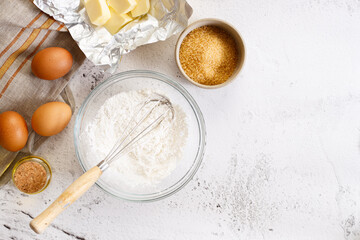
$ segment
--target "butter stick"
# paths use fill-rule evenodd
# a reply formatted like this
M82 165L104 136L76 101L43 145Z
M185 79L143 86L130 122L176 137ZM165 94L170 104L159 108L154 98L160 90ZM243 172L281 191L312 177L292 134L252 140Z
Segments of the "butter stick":
M150 8L150 0L138 0L138 4L137 5L131 12L132 17L134 18L145 14L148 13L148 12Z
M119 14L124 14L129 12L135 8L137 4L137 1L135 0L107 0L108 5L112 8Z
M110 11L106 3L106 0L86 0L85 3L85 8L91 22L95 25L99 26L104 24L109 20L111 16Z
M121 28L129 22L133 20L128 14L119 14L112 9L110 8L111 17L104 25L105 28L113 35L117 33Z

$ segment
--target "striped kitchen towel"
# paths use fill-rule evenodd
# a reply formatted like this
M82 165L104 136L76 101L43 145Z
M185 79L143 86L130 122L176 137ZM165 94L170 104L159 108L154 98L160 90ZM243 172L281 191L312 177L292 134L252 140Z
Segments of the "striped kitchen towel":
M30 123L31 117L36 108L45 103L57 99L66 86L73 72L77 70L85 58L83 54L71 37L62 23L56 21L38 9L31 1L25 0L0 0L0 30L1 34L0 41L0 112L12 110L21 114L28 123L29 131L31 131L31 127ZM47 47L53 47L56 46L66 48L73 55L74 63L71 72L62 78L52 81L48 81L39 79L34 76L31 71L31 61L34 55L39 51ZM17 154L9 152L0 147L0 177Z

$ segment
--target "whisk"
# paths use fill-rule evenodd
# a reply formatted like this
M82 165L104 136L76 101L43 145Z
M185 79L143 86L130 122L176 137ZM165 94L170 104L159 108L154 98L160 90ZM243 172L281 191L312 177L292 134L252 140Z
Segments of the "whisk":
M42 233L58 215L85 193L99 179L102 174L109 166L112 162L117 160L121 155L125 154L135 147L139 140L143 139L146 135L155 129L167 118L172 121L174 117L174 109L170 101L164 96L158 94L154 94L148 98L149 99L139 105L138 109L132 117L121 136L114 145L106 157L95 166L86 172L71 184L52 204L39 215L30 222L30 227L37 233Z

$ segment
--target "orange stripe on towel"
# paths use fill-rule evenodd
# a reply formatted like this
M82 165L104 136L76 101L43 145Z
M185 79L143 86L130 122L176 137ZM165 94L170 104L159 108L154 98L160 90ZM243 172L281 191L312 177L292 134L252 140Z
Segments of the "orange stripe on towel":
M28 49L28 47L32 44L39 34L41 30L42 29L34 29L28 38L23 44L20 48L10 55L3 65L1 66L0 71L0 80L11 66L18 56ZM55 21L54 19L50 18L49 17L41 27L45 27L49 28Z
M3 89L2 90L0 94L0 98L1 98L13 80L23 67L30 58L33 57L38 50L48 37L51 32L52 31L48 31L44 36L42 40L40 42L36 47L32 53L27 56L18 68L10 78ZM60 25L56 30L56 31L60 31L64 26L65 25L61 24Z
M20 31L10 43L0 54L0 57L2 57L13 45L21 36L25 30L27 28L31 27L34 22L40 18L43 14L43 12L40 12L28 25L20 30Z

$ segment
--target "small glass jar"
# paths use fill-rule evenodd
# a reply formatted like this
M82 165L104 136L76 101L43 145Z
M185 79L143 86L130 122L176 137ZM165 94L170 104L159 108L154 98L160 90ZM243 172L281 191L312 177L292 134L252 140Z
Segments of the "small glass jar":
M49 184L52 177L52 173L51 168L49 164L44 158L37 156L26 156L18 161L15 165L12 171L12 179L15 186L22 192L29 194L36 194L41 192L45 190Z

